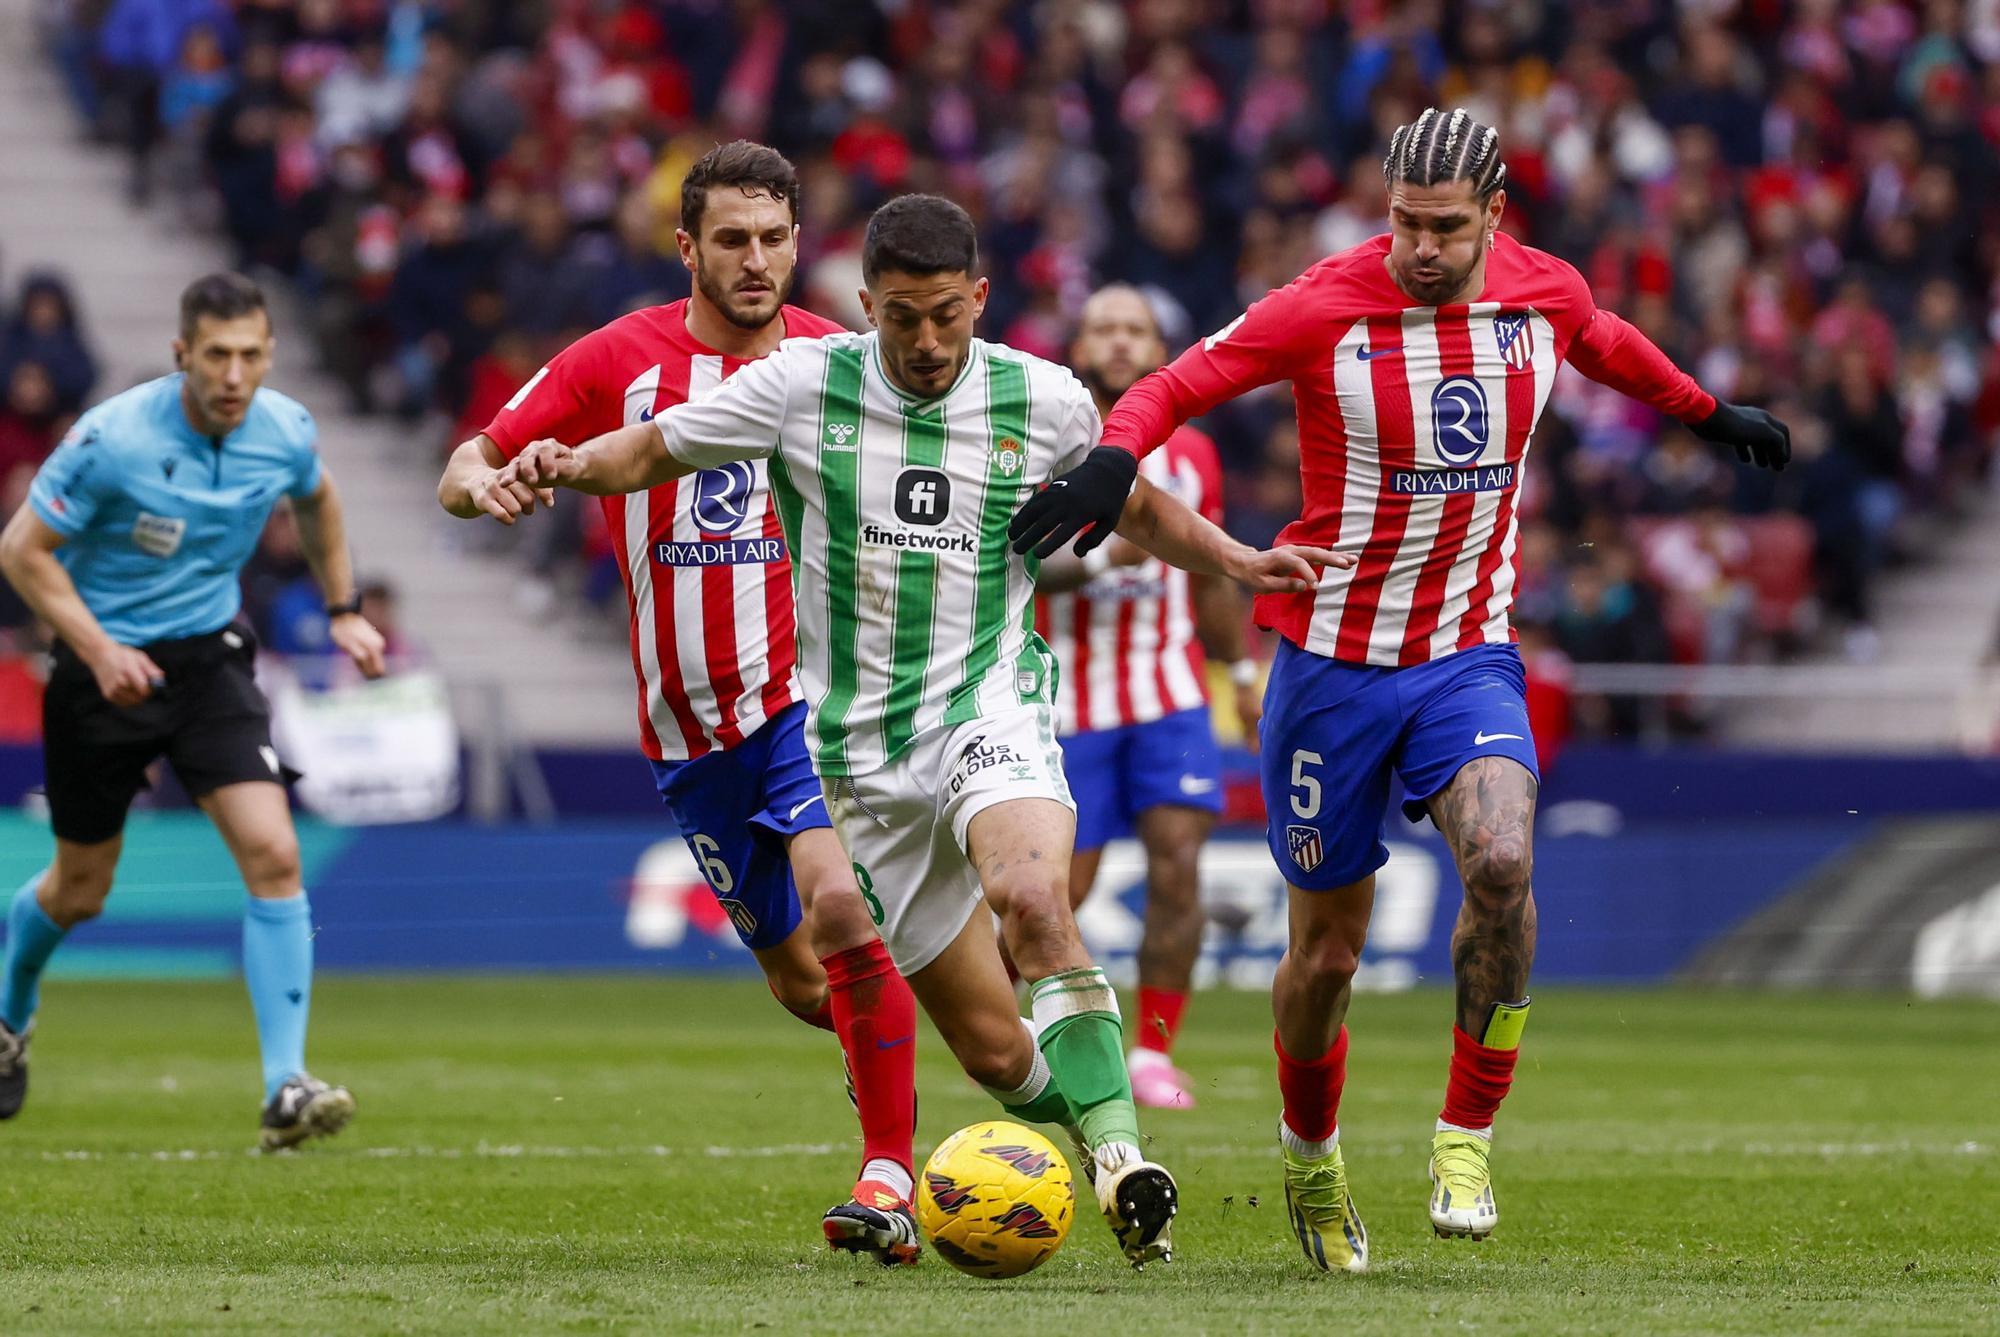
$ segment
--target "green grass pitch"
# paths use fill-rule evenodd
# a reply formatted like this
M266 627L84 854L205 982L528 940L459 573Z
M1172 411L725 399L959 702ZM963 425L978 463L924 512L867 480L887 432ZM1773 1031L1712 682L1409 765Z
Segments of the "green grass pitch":
M1995 1332L2000 1326L2000 1007L1878 999L1542 989L1496 1152L1501 1231L1485 1244L1434 1240L1426 1219L1425 1156L1448 1053L1448 998L1437 992L1359 998L1342 1133L1376 1261L1366 1278L1312 1273L1287 1230L1274 1150L1275 1095L1266 1000L1254 994L1204 994L1191 1009L1182 1060L1199 1078L1200 1109L1145 1120L1184 1191L1175 1264L1133 1275L1088 1210L1051 1263L1019 1282L974 1282L931 1258L897 1273L823 1249L816 1217L846 1189L857 1146L832 1039L787 1020L755 981L530 976L516 979L322 979L315 1002L314 1066L357 1090L361 1114L343 1137L293 1156L254 1156L254 1040L246 1001L230 984L53 983L47 989L28 1109L0 1131L0 1332L423 1332L1280 1333ZM924 1033L920 1153L955 1127L995 1113Z

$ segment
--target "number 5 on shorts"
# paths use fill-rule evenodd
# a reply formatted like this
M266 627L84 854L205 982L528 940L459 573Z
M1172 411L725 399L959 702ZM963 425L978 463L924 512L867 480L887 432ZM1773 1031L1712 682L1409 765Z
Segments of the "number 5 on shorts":
M710 837L700 834L694 834L689 837L688 843L697 860L703 877L718 896L726 895L733 890L733 878L727 865L719 856L719 844Z
M1311 819L1319 815L1322 793L1320 781L1305 772L1307 765L1318 766L1323 762L1322 756L1314 751L1299 749L1292 754L1291 783L1294 791L1290 800L1293 813L1301 819Z

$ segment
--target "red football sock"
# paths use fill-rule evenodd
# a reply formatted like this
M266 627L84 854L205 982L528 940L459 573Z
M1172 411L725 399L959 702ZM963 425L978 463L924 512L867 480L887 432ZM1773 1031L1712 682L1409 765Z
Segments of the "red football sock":
M883 1158L911 1169L914 1128L914 1048L916 1009L913 993L895 968L881 940L873 939L866 944L823 958L830 984L833 1015L854 1083L866 1159Z
M830 994L828 999L814 1013L801 1013L786 1005L786 1010L806 1024L833 1033L838 1033ZM767 978L767 984L774 997L778 997L776 986Z
M1307 1142L1321 1142L1333 1136L1337 1126L1337 1113L1345 1078L1348 1047L1348 1032L1343 1024L1331 1048L1320 1058L1305 1062L1294 1059L1286 1053L1281 1040L1274 1037L1285 1125L1300 1139Z
M1460 1028L1454 1025L1454 1051L1450 1066L1445 1102L1440 1117L1444 1122L1469 1129L1491 1128L1499 1106L1509 1091L1519 1049L1494 1049L1481 1044Z
M1135 1038L1136 1047L1166 1053L1170 1051L1188 1001L1188 994L1183 991L1163 989L1141 984L1138 991L1139 1021Z

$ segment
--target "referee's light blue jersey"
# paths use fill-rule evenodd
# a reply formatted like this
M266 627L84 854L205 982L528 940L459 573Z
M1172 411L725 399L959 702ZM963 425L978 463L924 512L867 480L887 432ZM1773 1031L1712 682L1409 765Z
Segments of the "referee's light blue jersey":
M35 476L28 499L37 517L67 540L56 553L93 615L113 640L130 646L206 634L228 625L240 608L239 571L254 551L269 513L281 494L305 498L317 490L320 478L315 424L303 405L268 388L256 391L242 425L223 437L203 435L190 424L181 404L182 374L175 373L134 387L95 406L81 417Z

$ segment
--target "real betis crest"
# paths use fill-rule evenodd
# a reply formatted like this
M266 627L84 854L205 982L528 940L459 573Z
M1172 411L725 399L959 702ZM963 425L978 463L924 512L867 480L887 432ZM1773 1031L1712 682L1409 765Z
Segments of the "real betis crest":
M993 446L995 461L1003 476L1010 477L1020 470L1024 461L1024 452L1020 442L1011 437L1001 437Z

